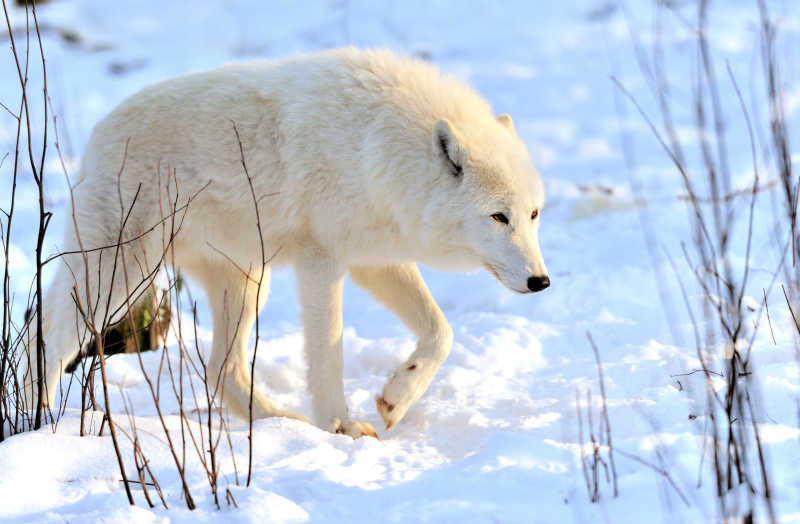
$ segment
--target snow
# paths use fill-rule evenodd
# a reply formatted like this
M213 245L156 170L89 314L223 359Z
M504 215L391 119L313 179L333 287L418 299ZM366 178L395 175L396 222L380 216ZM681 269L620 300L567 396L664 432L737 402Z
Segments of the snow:
M67 168L73 171L93 124L129 94L163 78L249 58L282 56L343 45L384 47L425 57L475 86L499 113L509 112L544 176L549 191L539 236L554 285L536 296L514 296L486 273L441 273L423 268L423 274L455 332L454 349L425 396L396 428L354 441L290 419L259 420L254 423L253 485L243 487L248 439L246 422L231 419L232 456L226 443L220 446L221 492L229 489L238 506L215 508L204 471L190 445L186 480L199 508L186 510L174 464L136 356L118 355L107 360L112 408L121 430L130 432L133 420L154 474L163 488L169 509L147 507L140 488L132 487L137 506L128 506L107 429L98 437L101 413L89 419L90 436L79 437L79 400L73 391L58 425L11 437L0 445L0 520L12 522L190 522L221 519L234 522L574 522L705 521L717 514L707 458L700 487L697 482L704 442L704 385L699 366L691 325L676 284L679 278L694 302L699 295L679 247L690 235L680 179L635 109L623 101L608 77L614 74L653 115L657 108L635 58L628 23L638 26L642 45L653 43L650 2L632 2L625 10L602 0L470 4L416 1L385 4L363 0L306 4L291 2L102 2L98 0L55 0L39 8L41 23L78 32L79 43L64 42L53 30L44 33L50 87ZM800 522L796 403L800 389L790 317L778 286L770 288L769 300L776 344L763 326L756 339L754 356L760 388L760 426L779 516L785 522ZM352 416L380 427L373 400L393 368L414 349L414 338L395 318L348 281L344 301L345 389ZM257 385L283 407L309 414L299 315L292 273L274 273L269 301L261 316ZM601 481L599 504L589 503L579 459L591 451L578 440L578 415L592 406L596 425L602 405L588 330L597 343L604 366L609 416L616 449L669 469L688 506L654 469L618 453L619 498L613 498L610 485ZM708 39L719 61L727 60L746 93L762 93L754 60L757 14L749 1L715 3ZM679 102L678 130L692 162L698 158L698 135L690 120L693 36L682 24L673 22L664 33L672 92ZM15 301L27 298L35 257L32 240L38 215L28 172L23 165L10 256ZM774 239L768 228L773 199L766 193L759 200L748 303L756 307L776 265ZM726 87L723 105L730 110L729 146L737 188L752 184L748 141L736 99ZM47 203L56 212L46 244L55 253L69 205L60 164L53 155L47 165ZM798 129L798 71L787 51L784 88L790 129ZM784 40L797 42L800 15L783 2L770 3ZM12 62L0 61L0 101L13 108L19 101ZM0 117L0 157L13 148L15 125L4 111ZM165 392L161 405L173 436L181 431L176 400ZM620 132L632 138L636 160L630 178L620 145ZM199 345L205 350L210 342L210 323L200 301ZM642 212L655 235L658 253L650 255L642 237ZM162 356L158 352L141 355L149 376L156 377ZM0 200L5 207L11 160L5 159ZM127 472L134 471L131 443L121 438ZM744 265L742 241L734 239L734 268ZM15 27L24 23L24 11L9 5ZM661 285L671 294L671 312L660 299ZM663 253L674 257L678 275ZM693 8L681 11L693 20Z

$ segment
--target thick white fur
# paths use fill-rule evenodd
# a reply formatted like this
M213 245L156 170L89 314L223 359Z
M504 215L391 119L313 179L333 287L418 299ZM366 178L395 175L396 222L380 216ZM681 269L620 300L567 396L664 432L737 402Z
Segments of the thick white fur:
M172 262L204 287L212 310L214 335L210 363L211 375L225 367L225 403L236 413L247 416L250 377L245 348L257 313L268 295L269 266L294 266L299 290L314 421L320 427L357 436L374 433L370 425L349 419L342 383L342 284L346 273L399 316L419 338L417 349L389 380L376 402L388 429L421 397L452 346L452 331L422 279L415 262L446 269L487 268L513 291L527 292L527 277L547 275L537 242L538 220L531 220L531 211L543 206L543 184L508 116L495 117L487 103L467 86L423 62L380 51L343 49L278 61L249 62L169 80L145 89L124 102L96 126L85 151L75 195L76 217L83 249L117 243L121 221L120 200L127 210L138 193L122 238L135 238L197 193L185 212L177 213L182 225L165 261L161 259L165 239L161 227L124 246L112 281L115 249L90 252L87 272L81 255L68 255L46 298L47 391L52 405L60 370L78 351L73 283L82 302L92 301L97 319L106 314L105 301L88 298L110 294L112 311L124 302L125 290L162 262ZM254 207L232 123L236 122L259 205L264 246L270 261L256 305L258 273L261 257ZM283 411L256 391L254 416L303 416ZM69 228L63 250L79 248L74 229ZM507 226L490 217L500 211L509 217Z

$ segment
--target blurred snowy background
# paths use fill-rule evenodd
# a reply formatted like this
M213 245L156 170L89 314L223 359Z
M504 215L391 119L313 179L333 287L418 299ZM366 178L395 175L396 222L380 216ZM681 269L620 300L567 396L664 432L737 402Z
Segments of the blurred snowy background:
M128 506L108 437L77 437L77 398L54 432L49 427L0 442L0 519L23 522L79 521L142 522L224 520L248 522L566 522L709 521L719 512L704 436L703 374L675 377L699 369L692 330L677 283L684 283L694 306L700 294L680 246L692 240L681 179L644 121L611 81L613 74L657 121L659 110L637 52L637 42L650 60L657 29L663 38L665 71L676 110L676 127L690 163L696 163L700 154L691 103L698 73L695 2L681 0L658 16L650 1L490 2L266 2L53 0L37 8L48 67L48 84L67 168L74 173L93 125L128 95L165 78L241 60L278 57L347 45L387 48L426 59L474 86L499 113L509 112L545 179L548 194L539 239L551 274L552 288L532 296L514 296L486 273L449 274L423 269L424 277L455 331L455 348L425 396L395 429L355 441L286 419L256 422L253 488L236 487L233 467L224 458L221 485L230 485L239 507L214 508L203 470L194 463L187 476L199 509L190 513L182 503L179 484L136 359L122 354L108 360L115 412L124 393L147 440L148 457L172 509L148 509L136 489L137 507ZM775 189L758 194L746 303L755 312L767 288L775 338L762 326L752 349L760 395L758 419L779 520L800 523L798 397L800 386L791 319L779 286L769 286L778 261L772 217L779 204ZM717 64L734 189L746 189L754 179L747 128L724 66L730 64L765 147L768 110L760 56L758 7L751 0L714 1L709 12L708 42ZM344 297L346 393L353 417L380 426L373 400L391 370L413 350L414 339L401 323L348 281ZM308 414L298 310L292 272L275 272L269 301L262 314L257 384L283 405ZM586 336L587 329L597 342L604 367L614 446L670 473L674 487L658 471L624 455L616 455L619 498L602 478L600 503L590 504L581 468L576 399L591 390L595 407L600 403L594 357ZM788 0L767 3L778 29L777 50L790 138L795 138L800 110L800 5ZM23 169L9 259L15 301L27 298L33 273L37 212L33 182ZM57 156L50 154L45 173L47 205L55 214L45 245L56 253L70 202ZM19 104L19 85L3 29L4 55L0 60L0 101L11 108ZM13 151L17 123L0 111L0 157ZM240 471L247 458L246 422L232 421L232 438ZM9 205L11 157L0 166L0 208ZM9 4L12 29L24 29L25 10ZM732 264L743 266L743 235L732 240ZM201 344L210 344L210 323L200 301ZM745 226L749 199L735 200ZM627 165L620 138L629 141L633 164ZM155 374L160 356L147 353L145 362ZM642 222L651 230L654 249L648 252ZM765 165L761 182L775 181L778 176ZM660 287L670 297L671 309L659 296ZM793 149L791 159L797 167L800 150ZM164 409L174 415L176 407L165 400Z

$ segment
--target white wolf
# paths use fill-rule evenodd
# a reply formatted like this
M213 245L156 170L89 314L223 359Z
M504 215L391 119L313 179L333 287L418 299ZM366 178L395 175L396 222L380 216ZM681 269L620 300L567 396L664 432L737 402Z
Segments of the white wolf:
M95 127L85 151L75 192L75 227L69 227L62 249L67 251L122 244L122 249L101 249L82 254L66 255L46 298L44 319L47 399L52 404L60 371L79 352L75 304L93 302L95 319L122 308L131 285L164 263L171 263L205 288L213 316L213 340L209 364L210 376L225 376L224 402L233 412L247 416L251 375L245 351L252 326L267 297L270 267L293 266L300 298L314 424L353 437L376 435L372 425L349 418L342 383L342 290L345 273L392 311L419 337L416 350L390 378L375 402L387 429L397 423L425 391L452 346L452 331L421 277L416 261L446 270L484 267L513 292L525 293L542 290L550 284L538 244L539 211L544 200L543 183L508 115L494 116L488 104L470 88L423 62L382 51L364 51L350 48L276 61L249 62L176 78L145 89L125 101ZM282 410L256 390L254 417L285 416L306 420L302 415ZM165 257L161 220L177 206L180 228ZM255 212L256 201L261 219L261 238L267 256L275 255L263 269ZM243 168L243 158L250 174L255 198Z

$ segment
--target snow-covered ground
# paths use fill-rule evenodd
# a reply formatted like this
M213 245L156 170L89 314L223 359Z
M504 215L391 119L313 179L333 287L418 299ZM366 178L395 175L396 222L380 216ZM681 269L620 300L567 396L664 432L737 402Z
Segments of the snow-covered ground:
M651 2L635 1L623 9L602 0L559 2L316 2L104 2L97 0L56 0L39 8L49 73L49 86L68 167L74 167L94 123L132 92L163 78L254 57L276 57L344 45L388 48L424 57L475 86L499 113L510 113L545 177L548 195L539 238L554 284L533 297L512 295L487 273L447 274L423 269L426 280L455 331L455 347L428 392L395 429L380 432L381 440L333 435L293 420L273 419L255 422L253 486L240 488L226 445L221 446L222 488L229 487L239 506L215 510L203 469L191 458L186 480L199 508L191 513L183 503L177 474L135 356L117 355L108 360L115 420L127 429L121 394L127 398L153 472L164 489L170 509L148 509L140 489L133 487L137 507L127 505L109 435L79 437L76 394L57 427L15 436L0 444L0 520L23 522L99 521L124 522L228 520L254 522L575 522L706 521L718 514L708 456L701 471L705 407L700 374L675 377L698 368L691 327L676 282L680 278L694 300L699 294L679 246L690 237L680 179L636 110L620 98L609 77L614 74L651 112L656 107L634 54L628 22L637 27L643 46L652 43ZM760 387L759 422L779 518L800 522L797 401L800 384L789 314L778 286L769 297L776 344L766 328L759 332L753 352ZM413 349L414 339L401 323L349 282L345 290L345 390L353 417L380 426L373 399L389 373ZM297 303L292 272L274 273L269 303L262 314L257 385L285 406L308 413ZM688 506L655 470L618 453L619 498L603 480L599 504L590 504L580 466L576 393L593 392L595 427L599 418L597 373L586 331L596 339L604 365L610 420L616 449L668 469ZM710 46L722 69L727 60L754 109L766 112L757 45L755 2L730 0L711 9ZM691 162L697 159L697 136L688 118L696 68L696 48L688 28L672 16L665 24L666 67L678 108L679 129ZM797 47L800 15L794 2L771 2L772 15L781 21L779 46L790 131L797 130L800 102ZM17 300L27 296L33 269L33 236L37 214L30 181L22 182L10 261ZM778 197L767 190L758 199L748 303L757 306L776 266L774 239L768 228ZM734 186L745 187L753 181L748 140L735 96L721 68ZM68 201L56 155L50 154L47 201L56 214L47 245L56 252ZM0 101L13 108L20 101L9 52L0 62ZM247 462L247 424L233 419L231 436L240 482ZM620 145L620 132L632 140L639 193L633 190ZM0 158L13 148L15 122L4 111L0 116ZM0 206L8 206L10 166L9 158L1 168ZM172 432L179 431L176 402L167 398L163 404ZM642 218L654 233L654 259L645 247ZM143 354L146 370L156 376L160 354ZM674 304L671 323L658 293L661 284ZM209 322L201 310L200 346L209 344ZM733 266L742 267L743 241L734 238ZM129 471L133 470L131 447L123 437L123 452ZM12 7L11 18L17 26L24 23L24 12ZM675 273L664 253L671 253L679 270ZM694 21L694 7L679 12ZM745 217L747 200L735 202Z

